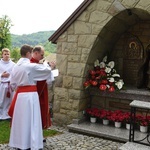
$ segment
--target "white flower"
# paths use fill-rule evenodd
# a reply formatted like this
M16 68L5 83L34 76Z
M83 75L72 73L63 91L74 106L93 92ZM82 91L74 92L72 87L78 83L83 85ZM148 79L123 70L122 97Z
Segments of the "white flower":
M112 72L116 73L117 72L116 69L115 70L113 67Z
M99 66L99 60L97 59L94 63L94 67Z
M115 81L114 78L110 77L112 78L108 78L109 82L114 82Z
M114 84L119 88L117 89L121 89L123 87L124 83L122 79L119 80L119 81Z
M98 65L100 65L100 68L105 68L105 66L106 66L104 62L102 62Z
M96 61L95 59L94 66L98 71L95 73L97 74L95 78L97 81L98 79L98 81L101 85L101 81L104 79L108 81L107 82L106 86L108 90L109 90L112 84L113 87L115 83L115 87L114 88L121 90L119 89L123 88L124 83L122 79L120 79L120 76L114 68L115 66L115 62L113 61L107 62L107 57L106 55L100 63L98 59ZM102 77L100 74L98 73L102 73ZM91 79L91 76L88 78ZM100 67L97 67L98 66Z
M108 85L106 85L109 90L110 86L111 85L106 84Z
M106 67L105 70L106 73L110 73L111 72L111 68Z
M107 56L105 56L102 61L103 62L107 62Z
M120 77L120 75L118 74L113 74L112 77Z
M110 61L108 64L108 65L110 68L114 68L115 64L114 61Z

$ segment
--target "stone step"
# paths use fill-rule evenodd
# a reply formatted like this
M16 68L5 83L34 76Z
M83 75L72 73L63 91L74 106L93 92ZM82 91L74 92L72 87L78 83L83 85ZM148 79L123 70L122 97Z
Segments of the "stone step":
M148 146L136 143L132 142L128 142L126 143L122 146L118 149L120 150L150 150L150 146Z
M85 122L78 123L74 123L67 126L70 132L76 132L84 134L88 134L90 135L102 137L107 138L112 140L116 140L121 142L125 142L124 143L129 141L129 130L128 130L125 128L117 128L112 125L106 125L108 126L101 124L103 123L91 123L88 121L83 121ZM140 140L146 137L147 134L146 133L142 133L139 131L135 131L135 140ZM147 143L146 139L144 142Z

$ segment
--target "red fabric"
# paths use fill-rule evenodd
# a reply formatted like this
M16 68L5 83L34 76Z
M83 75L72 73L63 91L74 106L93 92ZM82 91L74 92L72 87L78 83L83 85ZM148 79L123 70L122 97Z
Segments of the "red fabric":
M10 82L8 82L8 89L6 95L6 97L10 98L11 95L10 90Z
M10 90L10 82L9 81L7 82L0 82L3 83L7 83L8 85L8 87L6 95L7 98L10 98L11 95Z
M22 86L18 87L12 101L9 108L8 113L10 117L13 117L13 114L16 101L18 93L25 92L32 92L37 91L37 87L34 85L31 85L27 86Z
M41 113L42 125L43 129L46 129L50 127L51 126L50 113L49 108L48 93L48 89L47 85L46 80L42 80L44 81L37 81L37 90L39 97L40 103ZM33 58L31 58L30 62L33 63L39 63L39 61L38 61Z

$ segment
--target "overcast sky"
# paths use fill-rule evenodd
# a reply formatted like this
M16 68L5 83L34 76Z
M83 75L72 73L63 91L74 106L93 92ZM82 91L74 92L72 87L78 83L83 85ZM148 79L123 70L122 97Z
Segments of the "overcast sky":
M0 17L6 15L11 19L12 23L14 26L11 27L11 33L16 34L22 35L23 34L28 34L40 31L44 31L57 30L63 23L74 11L84 0L0 0Z

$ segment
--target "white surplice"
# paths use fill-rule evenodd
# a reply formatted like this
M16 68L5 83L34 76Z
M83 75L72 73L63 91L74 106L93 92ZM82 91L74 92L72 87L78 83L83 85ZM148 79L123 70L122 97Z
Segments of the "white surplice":
M26 149L31 148L31 150L37 150L43 148L43 133L42 128L41 117L39 101L38 93L36 92L23 92L25 93L20 93L18 94L14 110L14 112L12 120L11 132L10 137L9 146L22 149ZM46 65L33 63L30 63L30 60L26 58L21 58L17 63L14 68L12 72L10 83L12 87L12 88L16 88L18 86L32 85L36 85L36 81L39 81L46 80L50 83L54 79L52 76L51 72L51 68Z
M10 99L8 96L7 98L7 93L9 85L9 83L8 83L10 80L10 76L6 78L5 77L1 77L2 73L5 72L12 74L11 73L12 69L15 64L14 62L10 60L8 61L3 61L3 59L1 59L0 62L0 120L6 119L10 118L7 112L8 112L8 108L9 108L11 100L12 100L13 92L12 93L11 89L9 89L10 95Z

